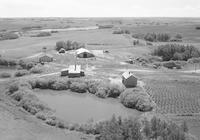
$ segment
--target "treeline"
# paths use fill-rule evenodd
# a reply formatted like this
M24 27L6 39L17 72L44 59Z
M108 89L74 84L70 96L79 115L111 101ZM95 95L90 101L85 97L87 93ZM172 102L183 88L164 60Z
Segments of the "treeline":
M177 34L173 36L169 35L171 34L165 33L147 33L145 34L133 34L132 37L135 38L139 39L143 39L147 41L154 42L161 42L176 41L182 41L182 37L183 38L181 34Z
M167 121L154 116L150 120L146 120L148 119L143 117L141 121L137 119L133 120L134 119L124 119L123 121L121 117L116 118L114 115L111 120L102 122L97 125L97 131L100 135L95 139L98 140L152 140L187 140L191 140L187 132L188 132L188 128L186 123L184 122L179 126L172 122Z
M14 59L4 58L0 58L0 66L4 66L8 67L9 66L13 67L17 66L19 70L20 69L27 69L28 70L34 67L37 63L35 62L28 62L21 60Z
M19 38L19 36L15 33L9 32L5 32L7 33L0 33L0 41L3 40L10 40Z
M157 33L159 34L153 33L147 33L144 37L144 38L146 41L155 42L166 42L170 40L171 36L169 34L165 33Z
M84 48L86 46L84 44L74 41L69 40L67 41L60 41L56 42L56 45L55 50L59 51L61 48L65 49L66 51L71 50L75 50L80 48Z
M200 50L195 47L191 45L188 45L184 46L186 45L172 44L165 44L167 45L162 45L158 46L155 50L154 48L153 55L162 57L163 61L177 60L181 60L186 61L191 58L196 58L200 57Z
M113 34L130 34L130 31L128 30L116 30L118 31L113 31Z

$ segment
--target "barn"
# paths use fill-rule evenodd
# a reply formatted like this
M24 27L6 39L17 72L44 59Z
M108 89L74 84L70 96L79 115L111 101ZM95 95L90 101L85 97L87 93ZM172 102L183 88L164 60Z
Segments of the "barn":
M82 58L90 58L95 56L92 52L84 48L81 48L76 51L77 57Z
M48 62L52 62L53 60L53 56L49 54L42 54L39 58L39 62L41 63Z
M122 82L126 88L132 88L137 86L137 78L130 72L124 72L122 75Z

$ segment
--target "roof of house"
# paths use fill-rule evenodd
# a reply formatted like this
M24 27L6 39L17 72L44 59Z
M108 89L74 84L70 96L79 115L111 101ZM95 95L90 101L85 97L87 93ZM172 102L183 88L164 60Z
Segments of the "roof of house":
M86 52L87 53L91 53L92 55L92 52L84 48L79 48L81 49L76 50L77 54L80 54Z
M80 73L81 71L81 65L76 65L76 69L75 70L75 65L70 65L68 71L69 69L69 73Z
M135 77L131 72L127 71L128 72L125 72L121 75L126 79L127 79L132 76Z

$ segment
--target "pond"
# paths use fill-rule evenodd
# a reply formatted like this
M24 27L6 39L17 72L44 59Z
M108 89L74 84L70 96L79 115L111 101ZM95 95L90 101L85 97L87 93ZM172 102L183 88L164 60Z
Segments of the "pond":
M117 116L121 116L123 118L131 117L134 118L141 114L142 113L138 111L133 109L129 109L123 106L119 101L119 99L113 99L111 98L107 99L103 99L99 98L94 95L90 94L81 94L75 93L68 91L62 91L42 90L38 90L34 91L38 94L35 94L38 96L40 100L47 104L50 108L54 109L55 111L56 116L68 122L75 123L82 123L87 122L91 120L95 121L99 121L109 119L111 118L114 113L116 117Z

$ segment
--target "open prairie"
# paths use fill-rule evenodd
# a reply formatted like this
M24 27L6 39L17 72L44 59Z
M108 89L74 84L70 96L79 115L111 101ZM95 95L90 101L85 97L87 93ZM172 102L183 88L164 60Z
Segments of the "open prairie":
M5 111L6 106L2 102L0 107L0 115L2 110L5 114L2 118L8 121L12 120L16 124L20 123L14 118L5 118L6 113L17 113L20 119L22 119L24 124L20 124L19 134L27 127L33 133L33 138L37 133L36 129L41 127L45 134L48 129L56 133L61 133L54 136L61 135L61 139L65 139L64 132L50 127L34 118L27 111L20 112L17 106L18 101L6 101L11 99L3 94L6 90L5 85L13 80L29 80L38 78L49 79L57 78L63 80L60 76L62 70L67 68L71 65L80 65L86 75L80 80L98 80L123 85L121 81L122 74L127 71L133 73L138 80L138 86L144 89L144 90L155 105L155 107L152 112L161 114L173 120L178 124L182 121L186 121L188 125L190 133L200 139L200 63L189 63L189 60L179 61L169 60L174 62L180 63L180 68L176 64L170 68L164 65L168 62L159 61L159 58L151 56L154 49L161 45L172 44L191 45L200 50L200 31L195 28L200 25L200 18L15 18L2 18L0 21L0 34L9 32L17 34L20 38L9 40L0 40L0 50L1 60L6 59L16 61L22 60L27 63L32 62L37 62L40 57L43 53L50 55L54 61L39 65L42 69L42 73L32 73L30 68L22 77L16 77L18 71L22 71L17 67L12 67L8 61L8 66L0 66L0 73L6 72L10 74L9 78L0 77L0 82L2 86L0 102L2 101L6 104L10 104L9 110ZM50 88L43 88L41 84L39 88L37 87L32 92L48 106L53 108L54 112L63 119L68 122L84 123L88 120L98 121L108 119L113 114L124 117L137 117L144 113L139 110L131 108L127 108L121 104L119 95L113 99L108 98L104 99L98 99L99 95L76 95L77 89L70 89L73 91L56 91L54 85ZM58 41L68 41L70 40L83 44L85 48L94 54L94 58L83 59L76 57L76 50L67 50L62 54L55 49ZM173 39L177 34L181 34L181 41L169 41L149 41L142 37L149 33L162 34L166 33ZM81 134L68 132L66 138L79 139L92 139L95 137ZM38 34L45 31L51 32L49 36L45 36L39 37ZM125 29L129 33L120 33L115 34L114 31L120 31ZM10 128L16 129L16 125L14 126L10 121ZM28 132L23 138L27 138ZM106 27L111 24L113 27ZM2 129L7 124L3 124ZM136 45L133 43L139 41ZM82 107L80 103L84 104Z

